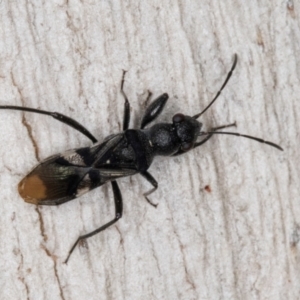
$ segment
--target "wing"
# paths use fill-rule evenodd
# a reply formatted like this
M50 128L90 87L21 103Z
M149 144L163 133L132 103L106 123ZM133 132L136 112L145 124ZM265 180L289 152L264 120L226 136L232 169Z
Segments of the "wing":
M92 166L87 166L83 158L79 153L82 153L88 149L82 148L80 149L68 151L60 155L53 156L45 160L37 166L19 183L18 188L19 194L26 202L41 205L58 205L71 200L82 195L91 190L107 182L118 178L135 174L137 170L122 168L105 168L99 169Z
M86 178L90 168L84 167L61 165L58 161L62 158L58 155L44 161L33 169L18 185L18 190L20 195L26 202L34 204L51 205L57 205L73 199L77 197L76 190L81 186L86 189L90 186L91 188L91 182L87 182Z

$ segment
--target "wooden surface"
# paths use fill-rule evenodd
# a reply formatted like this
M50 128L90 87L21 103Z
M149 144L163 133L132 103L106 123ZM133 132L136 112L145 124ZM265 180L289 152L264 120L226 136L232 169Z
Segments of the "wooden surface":
M125 90L130 100L132 113L131 126L137 127L144 110L148 89L155 97L166 91L171 97L159 121L169 121L174 113L181 112L192 115L201 111L215 95L231 66L234 52L239 56L237 68L223 94L202 119L205 129L237 121L238 127L234 131L261 137L280 144L285 152L245 139L228 136L216 136L203 146L178 158L157 158L150 170L159 183L159 188L151 197L152 202L159 203L157 209L150 206L141 195L151 187L139 176L119 180L124 200L124 216L115 226L92 238L75 250L68 264L62 264L71 246L79 234L89 232L113 217L114 209L110 185L104 186L70 203L57 207L37 207L24 203L17 191L17 184L40 160L67 149L91 145L85 137L51 118L18 112L0 111L0 211L0 299L248 299L300 299L300 186L299 148L300 116L300 5L291 1L172 1L168 0L152 1L15 1L1 0L0 5L0 103L26 106L61 112L74 118L84 125L100 140L109 134L120 131L123 115L123 99L119 90L123 70L127 70Z

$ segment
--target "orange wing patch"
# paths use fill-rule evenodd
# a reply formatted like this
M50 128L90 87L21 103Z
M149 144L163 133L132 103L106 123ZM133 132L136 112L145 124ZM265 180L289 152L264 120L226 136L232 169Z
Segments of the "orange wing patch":
M42 179L36 174L30 174L24 178L19 184L18 186L18 190L20 195L24 200L26 202L34 204L39 204L39 202L45 199L46 199L46 191L47 189Z
M18 186L18 190L21 197L28 203L39 205L57 205L76 198L76 194L77 188L86 174L89 172L90 168L86 168L64 164L64 165L57 162L61 156L56 156L47 159L38 165L23 179L21 181Z

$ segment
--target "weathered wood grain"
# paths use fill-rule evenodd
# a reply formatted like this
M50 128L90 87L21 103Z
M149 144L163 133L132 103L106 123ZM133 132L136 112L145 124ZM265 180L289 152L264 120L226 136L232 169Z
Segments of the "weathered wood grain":
M63 264L69 249L79 234L88 232L110 219L114 210L110 186L104 186L79 199L58 207L37 207L24 203L17 193L17 184L38 161L62 150L91 144L84 136L50 118L16 112L0 111L0 281L1 299L300 299L300 261L299 250L300 228L300 153L299 149L300 115L300 47L299 4L292 1L167 1L15 1L1 0L0 5L0 103L34 107L61 112L78 120L100 139L121 129L124 100L119 91L123 68L127 71L125 89L132 107L131 126L138 126L144 108L148 89L156 96L167 91L170 97L166 110L159 120L168 121L176 111L194 115L206 106L220 87L231 65L233 53L238 53L239 61L233 77L217 102L202 119L206 128L236 121L238 125L236 131L264 138L278 143L286 150L282 152L264 145L236 137L216 136L208 143L184 156L175 158L158 158L151 168L151 173L159 181L159 188L150 198L159 204L156 210L144 200L142 194L151 187L139 176L120 180L124 201L124 216L118 224L89 240L74 252L68 265Z

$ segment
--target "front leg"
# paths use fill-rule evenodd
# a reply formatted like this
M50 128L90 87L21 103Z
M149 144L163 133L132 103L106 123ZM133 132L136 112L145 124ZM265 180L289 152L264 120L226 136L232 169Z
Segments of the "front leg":
M151 122L157 118L158 116L162 111L169 97L167 93L164 93L157 98L150 104L146 110L142 119L141 126L141 130Z
M202 145L210 139L213 135L213 133L211 133L205 138L199 142L195 143L193 149L194 149ZM215 127L211 129L212 132L215 131L226 128L236 126L236 122L234 122L234 123L226 125ZM177 156L186 153L186 152L180 149L177 152L172 155L173 156Z
M215 131L230 127L236 127L236 122L234 122L234 123L226 125L224 125L212 128L211 132L212 131ZM206 137L206 138L201 141L197 143L195 143L194 148L198 147L205 143L206 142L211 138L213 134L211 134Z
M143 194L146 199L148 203L156 208L158 204L155 204L150 201L148 197L151 194L158 188L158 184L154 177L148 172L146 171L144 171L140 173L153 187L151 190Z
M124 88L125 77L126 71L123 70L123 73L121 85L121 92L125 100L124 107L123 127L123 131L127 130L129 128L130 116L130 105L127 96L124 91L123 86Z
M96 234L104 230L112 225L116 222L122 217L123 207L122 195L116 181L111 181L114 196L115 210L115 218L109 222L89 233L78 237L78 238L70 250L68 255L65 261L65 263L67 263L69 259L75 248L81 240L91 237Z

